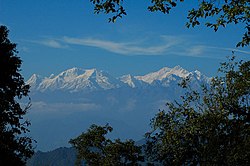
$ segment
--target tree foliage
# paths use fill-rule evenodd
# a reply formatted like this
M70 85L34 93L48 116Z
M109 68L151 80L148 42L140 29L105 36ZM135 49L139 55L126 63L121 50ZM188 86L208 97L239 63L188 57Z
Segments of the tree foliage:
M93 0L89 0L95 5L94 12L94 13L98 14L100 13L111 14L113 15L109 18L109 22L115 22L117 18L122 18L123 15L127 15L123 6L122 7L123 0Z
M250 41L250 4L249 0L204 0L196 2L197 6L189 10L187 16L188 22L187 20L186 26L188 27L192 26L193 27L201 24L201 19L205 19L205 24L206 26L214 29L214 31L217 31L219 27L226 27L227 24L239 24L243 25L245 33L243 34L242 39L237 45L237 47L241 46L243 47L249 45ZM108 21L115 22L116 18L120 18L127 14L122 4L126 0L89 0L94 4L95 8L94 9L95 13L99 13L112 14ZM152 12L159 11L165 14L168 14L172 8L176 7L180 3L185 1L183 0L151 0L151 6L148 7L148 10Z
M17 55L16 44L10 42L8 38L8 32L9 32L5 26L0 26L0 165L24 165L27 158L31 157L33 153L32 143L32 139L24 135L30 131L26 128L31 124L27 121L23 120L23 117L27 112L29 105L24 108L17 102L22 98L28 95L29 90L29 86L25 84L23 77L20 73L20 69L22 61L20 59Z
M104 136L113 129L109 126L100 126L92 125L89 130L70 142L78 150L78 163L84 160L89 165L138 165L142 164L153 165L234 165L236 166L250 165L250 61L242 62L244 61L237 62L233 56L228 62L222 63L219 70L222 76L212 78L210 84L204 84L200 90L193 90L189 84L190 78L186 78L180 85L186 89L186 93L182 96L180 101L171 102L167 103L168 110L162 110L151 120L152 130L146 134L147 142L143 148L136 146L132 140L124 142L117 140L113 142Z
M70 144L72 144L76 149L78 153L77 156L77 160L76 164L81 165L84 161L88 165L115 165L138 165L139 162L144 161L144 157L141 154L141 147L135 145L135 142L132 140L128 140L124 142L118 139L113 141L106 138L106 135L114 129L110 125L102 126L92 125L86 133L82 133L81 135L74 139L70 140Z
M211 80L210 86L203 86L201 93L194 90L190 90L186 80L182 84L183 87L189 89L187 93L183 96L181 102L167 103L169 110L159 112L152 121L153 131L147 134L149 140L147 146L147 154L151 161L156 161L166 165L180 165L184 164L191 165L250 165L250 76L250 61L237 63L233 58L227 63L223 63L220 69L226 75L222 77L216 77Z

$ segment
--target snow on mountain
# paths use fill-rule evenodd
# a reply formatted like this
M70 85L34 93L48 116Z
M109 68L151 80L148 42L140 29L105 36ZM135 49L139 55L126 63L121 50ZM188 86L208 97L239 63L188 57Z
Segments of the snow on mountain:
M127 75L122 76L119 78L118 79L129 86L133 88L140 87L145 87L147 84L143 81L139 80L133 76L129 74Z
M143 76L137 76L134 78L138 78L136 79L141 80L150 84L151 84L155 81L161 81L167 78L172 75L175 75L181 78L184 78L189 75L189 72L179 66L175 66L177 67L171 68L165 67L161 69L158 71L147 74Z
M211 78L207 77L200 72L201 71L196 70L192 72L189 72L191 73L187 76L190 78L190 83L193 88L195 88L199 87L205 83L205 84L210 82L211 80Z
M48 78L49 77L45 77L41 83L39 85L37 89L38 90L40 91L51 90L63 89L64 85L71 81L79 75L83 73L84 71L81 69L76 68L72 68L72 69L67 70L63 72L56 76L52 75Z
M184 77L191 76L192 80L197 82L203 81L207 82L209 79L198 71L189 72L179 66L172 68L164 67L158 71L147 74L143 76L139 76L125 75L118 78L115 78L106 72L100 70L94 69L86 69L88 70L78 68L74 68L64 71L57 75L53 74L49 77L42 78L41 76L35 74L31 76L31 77L27 82L27 84L31 85L31 89L36 90L41 92L48 91L54 91L59 90L73 92L86 91L105 90L118 88L126 86L133 88L144 88L150 86L159 86L168 87L173 85L177 85Z
M120 87L121 85L120 81L116 79L112 76L106 72L102 71L99 71L95 69L91 69L89 70L85 70L85 73L81 75L80 75L70 82L71 84L72 89L80 90L85 88L96 89L104 89L104 90L116 88Z
M206 82L210 81L210 78L207 77L200 72L201 71L196 70L192 72L189 73L192 75L192 78L200 81L205 81Z
M52 91L59 90L74 92L76 92L84 90L111 89L120 87L121 82L118 80L114 78L106 72L100 71L96 69L90 69L86 70L77 68L73 68L62 72L58 75L51 75L50 77L46 77L42 79L36 75L32 75L32 76L27 82L32 88L33 89L43 92L48 90Z
M39 84L41 83L43 78L39 75L35 74L34 73L26 83L31 86L31 89L36 89Z

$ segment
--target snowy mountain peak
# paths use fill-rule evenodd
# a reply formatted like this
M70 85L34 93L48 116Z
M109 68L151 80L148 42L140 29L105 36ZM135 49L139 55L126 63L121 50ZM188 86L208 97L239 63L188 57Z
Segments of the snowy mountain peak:
M170 76L171 75L175 75L179 77L184 78L187 76L188 76L189 72L179 66L174 66L176 67L172 68L165 67L159 70L160 71L153 72L143 76L137 76L136 78L143 81L148 83L150 84L154 82L155 81L161 81L166 78Z
M114 78L107 73L96 69L88 69L84 70L84 69L74 67L65 71L64 71L57 75L51 75L50 77L46 77L43 79L37 79L37 75L33 75L27 82L32 88L33 89L43 92L48 90L50 91L61 90L65 91L76 92L84 90L91 90L89 91L100 89L110 89L120 87L120 81Z
M85 71L85 70L78 68L74 67L74 68L69 69L60 73L59 75L54 78L54 79L58 78L56 79L60 78L68 81L69 80L70 80L84 73Z
M56 75L52 74L48 77L51 79L55 77L55 76Z
M89 70L85 70L84 76L85 75L90 77L92 75L96 72L98 71L95 69L87 69Z
M201 72L197 70L196 70L193 72L199 75L201 75Z
M176 66L170 70L181 71L187 71L180 66L178 65Z
M178 76L184 78L188 76L190 72L184 69L180 66L178 66L180 65L176 66L170 71L173 73L170 73Z
M173 69L168 67L164 67L159 70L154 73L163 74L172 70Z
M211 78L207 77L200 72L201 71L196 70L192 72L190 72L190 76L198 80L202 81L202 80L206 82L210 82L211 80Z
M34 74L30 77L30 79L25 83L31 86L31 88L33 88L37 87L40 82L42 81L42 77L40 75Z
M120 77L120 80L123 80L124 82L131 81L133 76L129 74L125 75L124 75Z
M36 74L33 74L27 82L27 83L31 83L34 82L38 79L39 79L40 76Z
M41 76L35 74L31 76L31 77L27 82L31 87L31 89L36 90L41 92L48 91L53 91L60 90L72 92L88 91L113 89L128 86L132 88L145 88L149 86L160 86L167 87L173 84L190 75L194 80L207 80L205 76L198 71L189 72L179 66L175 66L174 68L165 67L157 71L147 74L143 76L133 76L129 74L123 76L119 78L115 78L108 73L104 71L95 69L83 69L75 67L64 71L57 75L53 74L49 77L42 78Z
M125 75L119 78L121 81L133 88L135 87L134 79L133 76L132 77L129 73L128 75Z

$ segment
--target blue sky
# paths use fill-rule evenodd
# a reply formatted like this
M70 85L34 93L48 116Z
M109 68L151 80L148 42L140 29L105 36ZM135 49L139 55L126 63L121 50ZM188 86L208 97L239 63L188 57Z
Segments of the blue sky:
M10 30L10 37L12 41L18 44L19 55L23 61L22 72L26 79L34 73L40 74L44 76L48 76L52 73L56 74L66 69L74 67L89 68L96 68L107 71L114 76L119 76L130 73L134 75L142 75L159 69L165 66L172 67L179 65L188 70L199 70L209 76L215 75L220 62L226 61L226 55L231 55L231 51L235 48L236 43L240 40L243 33L242 27L230 25L216 32L203 26L189 29L185 27L187 10L195 4L189 3L185 3L173 10L171 14L167 15L160 13L151 13L147 11L147 7L150 1L142 0L126 0L124 4L127 10L128 15L114 23L108 23L108 16L104 15L97 15L93 14L93 5L87 0L49 0L27 0L23 1L17 0L0 0L0 24L7 25ZM243 49L241 47L235 54L241 59L250 60L250 49L248 47Z

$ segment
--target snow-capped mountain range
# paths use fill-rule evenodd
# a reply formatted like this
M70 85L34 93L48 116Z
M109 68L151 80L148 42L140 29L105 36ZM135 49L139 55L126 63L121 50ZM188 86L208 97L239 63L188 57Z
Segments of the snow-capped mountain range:
M177 84L179 81L188 76L192 78L192 81L199 82L208 82L209 78L197 71L190 72L184 69L179 66L175 66L177 67L171 68L165 67L156 72L152 72L143 76L133 76L129 74L116 78L104 71L95 69L88 69L74 68L64 71L57 75L52 74L51 76L47 77L43 77L34 73L26 83L30 85L32 91L38 91L42 92L47 91L55 91L59 90L73 92L89 91L104 90L115 89L124 87L137 88L143 88L147 87L156 86L168 87L173 84Z
M116 131L113 138L131 139L137 140L142 139L145 132L149 130L149 123L159 109L166 109L165 103L169 101L179 100L181 95L186 91L177 85L184 77L189 77L191 86L195 89L199 89L200 85L208 82L209 79L198 71L194 71L190 72L178 66L171 68L165 67L157 71L141 76L126 75L116 78L104 71L93 69L87 69L73 68L62 72L57 75L52 75L44 77L35 74L26 82L31 86L30 93L32 106L28 116L32 123L31 127L32 135L39 143L37 149L48 150L62 146L68 146L68 140L78 135L92 124L104 124L108 123L112 125Z

